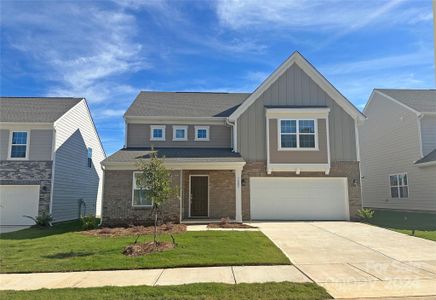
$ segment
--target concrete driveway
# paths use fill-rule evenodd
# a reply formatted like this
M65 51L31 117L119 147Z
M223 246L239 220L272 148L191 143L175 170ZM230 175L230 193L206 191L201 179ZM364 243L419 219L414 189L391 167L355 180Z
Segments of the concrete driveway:
M253 224L261 229L289 258L293 264L312 280L326 288L329 293L336 298L381 297L424 296L436 296L436 242L408 236L388 230L360 223L344 222L267 222Z

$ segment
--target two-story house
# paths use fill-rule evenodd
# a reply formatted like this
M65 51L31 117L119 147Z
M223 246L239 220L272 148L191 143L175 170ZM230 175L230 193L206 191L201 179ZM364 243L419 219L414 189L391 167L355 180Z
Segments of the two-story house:
M371 95L364 111L368 118L359 130L362 162L362 176L363 202L364 206L372 208L408 211L417 211L436 212L436 90L384 89L375 89Z
M228 217L239 222L245 220L349 220L361 206L359 156L357 133L357 124L366 118L342 95L299 53L295 52L266 79L253 93L217 93L141 92L125 113L125 147L103 161L104 175L104 186L102 218L105 225L141 223L148 220L152 203L145 191L136 186L137 160L149 158L150 151L156 151L171 171L174 186L178 188L179 195L168 201L164 209L166 219L181 222Z
M0 197L1 207L0 224L4 229L9 226L31 225L32 221L22 215L35 217L43 212L51 213L56 221L64 221L78 218L80 214L100 214L102 188L101 183L102 172L100 162L106 157L85 99L81 98L62 98L0 97Z

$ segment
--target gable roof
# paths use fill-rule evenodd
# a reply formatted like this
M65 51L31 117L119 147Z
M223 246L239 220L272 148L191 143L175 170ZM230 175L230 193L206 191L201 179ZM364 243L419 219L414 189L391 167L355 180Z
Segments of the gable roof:
M253 93L229 116L230 121L234 121L260 97L264 91L266 91L274 82L294 64L296 64L340 106L351 116L355 119L364 120L366 117L346 98L311 64L296 50L292 55L275 70L271 75L267 77Z
M374 89L378 92L388 96L408 107L416 112L421 113L436 113L436 89Z
M157 92L141 91L125 113L124 117L189 117L193 118L222 117L227 117L251 94L247 93L191 92Z
M422 164L427 164L435 162L436 164L436 149L435 149L422 158L416 161L415 164L419 165Z
M70 98L56 97L0 97L0 122L8 122L49 123L54 122L58 119L79 102L85 98L76 98L68 97Z

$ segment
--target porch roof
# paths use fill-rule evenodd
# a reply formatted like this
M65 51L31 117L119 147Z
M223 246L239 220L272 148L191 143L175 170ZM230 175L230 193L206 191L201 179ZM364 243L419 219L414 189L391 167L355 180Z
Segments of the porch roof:
M147 148L123 148L113 154L101 162L103 166L118 164L133 164L142 159L148 160L152 152L157 152L158 157L164 158L165 163L219 163L223 162L228 163L241 163L245 162L239 153L232 152L231 148L153 148L155 149Z

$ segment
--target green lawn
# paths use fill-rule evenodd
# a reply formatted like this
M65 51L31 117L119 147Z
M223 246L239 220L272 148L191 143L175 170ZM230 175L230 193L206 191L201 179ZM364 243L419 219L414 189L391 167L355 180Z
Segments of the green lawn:
M383 210L375 210L374 217L370 221L371 224L390 229L402 233L412 235L418 237L436 241L436 214L432 213L419 213L395 211Z
M294 283L284 282L282 283L244 284L233 285L212 283L208 284L193 284L177 286L157 286L153 287L145 286L123 287L84 288L80 289L63 289L11 292L13 291L0 292L0 299L40 299L44 300L49 299L211 299L296 299L308 299L312 300L321 299L329 299L333 298L322 288L312 283Z
M126 257L121 253L124 247L133 242L135 237L131 236L119 237L100 237L86 236L79 232L80 228L77 223L64 223L49 229L32 228L12 233L0 235L0 273L100 270L155 268L199 266L253 265L286 264L290 263L283 253L261 232L253 231L224 231L187 232L174 235L178 247L169 251L156 253L141 257ZM151 236L141 237L140 241L151 240ZM162 236L162 240L170 240L168 236Z

